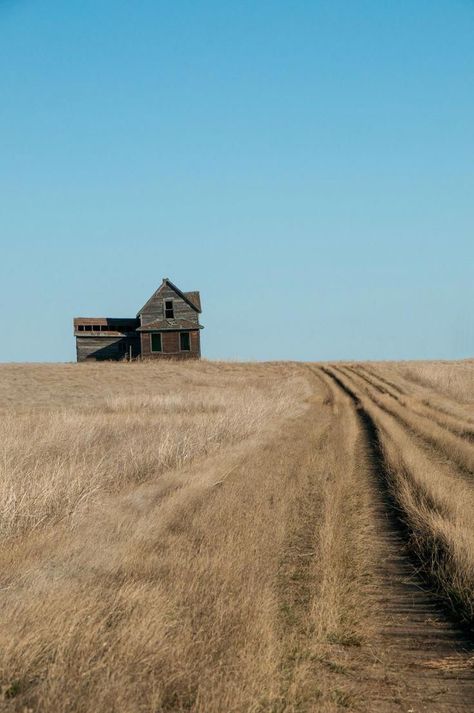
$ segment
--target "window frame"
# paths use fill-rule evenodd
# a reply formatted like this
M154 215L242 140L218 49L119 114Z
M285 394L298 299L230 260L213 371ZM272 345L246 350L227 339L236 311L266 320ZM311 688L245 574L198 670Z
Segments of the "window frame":
M191 352L191 333L188 331L182 331L178 334L180 335L179 340L180 352ZM185 334L186 335L188 339L188 348L183 348L182 342L182 338Z
M152 332L150 336L150 352L153 353L163 353L163 337L161 332ZM154 349L153 346L153 338L155 337L159 337L160 345L160 349Z
M164 315L165 319L174 319L174 314L175 310L174 305L174 301L171 297L171 299L164 299L163 302ZM169 309L167 308L167 304L168 304L171 303L171 308ZM168 316L166 312L171 311L171 316Z

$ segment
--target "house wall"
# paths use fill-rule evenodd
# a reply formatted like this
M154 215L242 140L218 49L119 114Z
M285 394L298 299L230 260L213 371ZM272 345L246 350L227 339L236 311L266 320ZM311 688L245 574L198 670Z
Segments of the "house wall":
M174 318L179 319L186 319L198 324L199 314L165 282L154 295L141 313L141 324L145 325L155 320L165 318L164 309L164 300L173 300L174 306Z
M90 360L102 361L109 360L117 361L129 356L130 348L132 349L132 357L138 356L140 347L139 337L91 337L76 336L76 345L77 361L80 362Z
M199 330L189 331L190 337L190 341L191 351L180 351L180 344L179 331L167 331L161 332L162 338L162 342L163 352L151 352L151 333L147 332L141 333L141 348L142 358L160 359L161 358L179 358L184 359L200 357L200 334Z

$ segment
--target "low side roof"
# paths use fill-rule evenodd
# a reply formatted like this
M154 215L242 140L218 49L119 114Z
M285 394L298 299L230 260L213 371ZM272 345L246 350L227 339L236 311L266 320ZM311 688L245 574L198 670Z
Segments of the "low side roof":
M74 325L91 324L109 325L118 324L130 324L137 325L137 318L135 317L120 318L100 317L74 317Z
M143 313L150 302L156 297L166 284L173 290L196 311L200 313L201 309L200 295L198 291L184 293L167 278L163 278L162 284L160 286L153 294L137 314L137 316Z

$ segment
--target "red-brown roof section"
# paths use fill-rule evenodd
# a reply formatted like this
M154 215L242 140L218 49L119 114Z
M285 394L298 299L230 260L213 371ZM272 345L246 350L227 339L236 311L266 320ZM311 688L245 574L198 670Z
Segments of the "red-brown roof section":
M183 293L186 297L196 308L200 313L201 311L201 304L200 295L199 291L193 291L189 292L185 292Z

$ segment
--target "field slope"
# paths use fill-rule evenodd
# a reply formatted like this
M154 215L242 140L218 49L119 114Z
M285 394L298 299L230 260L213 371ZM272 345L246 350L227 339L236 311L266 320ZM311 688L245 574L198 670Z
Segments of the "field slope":
M304 713L349 710L453 713L472 710L474 697L474 484L474 363L229 364L204 362L189 364L4 365L0 367L0 501L1 505L0 710L9 712L100 713Z

